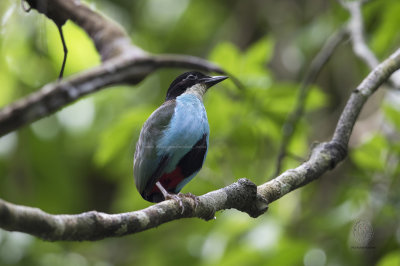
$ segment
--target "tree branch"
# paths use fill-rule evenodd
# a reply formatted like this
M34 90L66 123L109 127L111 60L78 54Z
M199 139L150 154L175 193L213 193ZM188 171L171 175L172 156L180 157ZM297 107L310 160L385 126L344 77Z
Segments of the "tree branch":
M398 49L387 59L373 70L352 93L338 121L333 137L331 141L322 143L316 146L312 151L309 160L298 167L287 171L276 178L258 187L258 194L266 199L269 203L278 199L284 195L295 189L305 185L319 177L324 173L333 168L344 159L347 153L348 142L355 123L362 108L366 101L377 89L380 85L388 79L393 72L400 68L400 49Z
M80 1L64 0L25 0L30 6L54 21L56 25L61 27L67 20L71 20L83 29L87 33L94 43L103 61L116 57L123 54L132 54L137 57L146 55L146 52L138 47L132 45L131 40L122 27L89 8L86 4L81 3Z
M393 72L400 68L400 49L399 49L372 71L352 93L340 118L331 141L319 144L312 150L310 158L298 167L287 171L276 178L257 187L247 179L241 179L237 182L226 187L200 196L197 206L195 201L187 196L182 199L184 206L183 213L177 201L168 200L139 211L112 215L93 211L75 215L52 215L35 208L20 206L0 200L0 227L10 231L18 231L28 233L46 240L93 240L130 234L153 228L167 222L182 218L197 217L208 220L213 218L216 211L233 208L247 213L252 217L256 217L264 213L268 208L267 203L271 203L288 193L318 178L334 167L346 157L348 142L355 122L364 104L370 95L384 82L388 79Z
M253 217L257 217L267 210L267 204L265 200L257 195L257 187L253 183L246 179L241 179L237 182L219 190L211 192L199 197L197 204L192 198L186 197L181 198L184 205L183 213L177 201L171 200L167 200L139 211L117 214L107 214L94 211L84 213L76 215L52 215L44 212L39 209L12 204L0 199L0 227L10 231L18 231L28 233L46 240L54 241L59 240L96 240L108 237L113 237L136 233L153 228L167 222L181 218L198 217L207 220L213 219L216 211L233 208L246 212Z
M108 61L99 66L58 82L45 85L42 89L1 109L0 110L0 137L23 126L53 113L72 102L88 94L112 85L127 83L136 84L143 80L147 75L159 68L168 67L194 68L206 71L212 71L220 73L225 73L219 67L205 60L196 57L177 55L161 55L157 56L150 56L143 58L123 58L119 57Z
M351 39L354 53L367 64L370 69L374 68L380 63L374 54L369 48L366 43L364 36L364 30L362 13L361 8L364 2L360 1L354 1L350 2L340 1L342 6L349 11L350 15L350 19L347 26Z
M184 206L183 212L177 201L168 200L139 211L112 215L93 211L75 215L52 215L35 208L20 206L0 200L0 227L7 230L25 232L47 240L93 240L130 234L149 229L170 221L182 218L197 217L207 220L214 218L216 211L233 208L247 213L252 217L257 217L265 212L268 207L267 203L271 203L286 194L316 179L335 166L346 157L348 142L355 122L366 100L392 73L400 67L400 48L389 58L373 70L352 94L340 118L331 141L319 144L311 152L310 158L298 167L287 171L276 178L258 187L246 179L241 179L237 182L226 187L200 196L197 204L193 199L186 197L182 199ZM200 58L174 55L152 55L131 44L129 38L121 27L76 1L68 0L26 0L30 5L53 20L57 26L62 26L68 18L81 26L91 37L103 61L102 65L57 83L48 84L39 91L0 110L0 136L52 113L78 98L108 86L124 83L137 84L149 74L161 67L184 67L224 73L222 69ZM315 77L337 45L336 41L332 43L325 55L315 59L315 72L311 71L302 86L307 87ZM307 88L300 100L304 101Z
M195 69L223 74L228 74L216 65L198 57L181 55L152 55L131 44L129 37L120 26L98 14L85 5L78 1L68 0L25 0L31 7L36 9L50 18L60 27L64 24L66 20L70 19L79 25L89 34L102 58L103 64L59 82L47 84L41 89L5 107L0 110L0 137L23 126L53 113L72 102L88 94L113 85L124 84L137 84L157 69L166 67Z
M364 23L362 13L362 6L369 1L349 1L339 0L340 4L349 12L350 18L347 24L347 31L351 38L352 47L354 52L356 56L364 62L371 70L375 68L379 63L379 61L373 52L368 46L364 36ZM400 73L395 73L390 77L389 81L392 87L396 88L400 88Z
M345 37L346 35L350 35L353 50L356 56L360 58L372 71L379 63L378 59L368 46L364 37L364 24L361 7L370 0L350 1L338 0L341 5L350 13L350 18L345 27L329 38L320 51L311 63L310 67L300 88L295 108L293 110L289 115L282 128L282 138L277 159L276 168L274 176L278 175L281 171L283 162L287 154L287 148L296 129L298 123L303 115L305 102L309 91L310 85L315 81L323 67L328 61L335 49ZM396 72L389 79L390 84L395 88L400 88L400 73Z

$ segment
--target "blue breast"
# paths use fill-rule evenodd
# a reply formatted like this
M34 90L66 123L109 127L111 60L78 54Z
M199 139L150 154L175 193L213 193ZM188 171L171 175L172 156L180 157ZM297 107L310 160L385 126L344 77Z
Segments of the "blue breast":
M166 173L170 172L174 170L179 161L185 154L189 152L192 148L206 133L207 137L207 145L208 147L209 126L206 111L202 102L199 98L192 94L182 94L176 98L176 106L171 120L168 127L164 132L162 137L159 140L157 144L157 152L158 156L162 156L166 154L170 156L169 162L165 170Z

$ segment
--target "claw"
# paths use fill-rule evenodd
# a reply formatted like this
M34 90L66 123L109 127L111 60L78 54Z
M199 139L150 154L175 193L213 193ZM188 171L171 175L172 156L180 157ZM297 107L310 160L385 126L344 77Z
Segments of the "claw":
M177 201L181 209L181 214L185 213L184 212L184 208L185 210L182 199L177 195L176 194L172 194L168 193L169 194L165 196L165 200L167 200L171 199Z
M168 193L165 189L161 184L160 182L156 182L156 186L159 188L163 195L165 200L167 200L171 199L177 201L181 209L181 214L183 214L185 209L183 203L183 202L180 196L175 194Z
M193 200L195 203L195 210L198 206L200 201L199 197L198 197L195 195L189 192L190 193L178 193L178 196L181 197L187 197L193 199Z

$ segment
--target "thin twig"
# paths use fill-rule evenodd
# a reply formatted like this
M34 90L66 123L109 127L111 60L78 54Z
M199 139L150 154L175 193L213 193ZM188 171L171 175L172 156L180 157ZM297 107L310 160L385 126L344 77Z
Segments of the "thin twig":
M351 37L351 41L353 50L356 56L360 59L372 70L379 64L379 60L367 44L367 41L365 40L364 23L361 9L363 5L369 1L363 0L365 1L339 1L343 8L345 8L350 13L350 18L347 24L347 28L348 32ZM389 80L389 84L394 88L400 88L400 73L396 72L391 76Z
M312 83L314 83L322 69L329 60L337 47L344 39L346 35L346 29L341 29L334 33L325 43L321 49L315 57L311 63L307 73L299 89L297 100L295 107L289 115L282 128L282 138L277 159L276 168L275 172L273 176L277 176L281 172L283 161L287 154L287 148L296 129L298 123L304 112L305 104L307 96L311 87Z
M354 53L367 64L370 69L374 68L379 64L379 60L377 58L367 45L364 36L364 25L361 8L364 3L360 1L356 1L348 2L340 1L343 7L349 11L350 15L350 19L347 26L350 35Z
M63 33L62 26L57 25L57 26L60 36L62 43L64 55L62 64L58 79L61 80L63 76L65 66L67 57L68 51L65 41Z

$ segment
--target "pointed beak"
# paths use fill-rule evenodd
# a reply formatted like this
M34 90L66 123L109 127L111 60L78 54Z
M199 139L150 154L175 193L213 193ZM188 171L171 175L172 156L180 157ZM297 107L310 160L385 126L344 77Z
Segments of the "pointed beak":
M222 81L228 78L227 76L215 76L211 77L207 77L202 80L203 83L207 85L207 88L209 88Z

